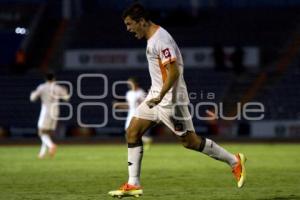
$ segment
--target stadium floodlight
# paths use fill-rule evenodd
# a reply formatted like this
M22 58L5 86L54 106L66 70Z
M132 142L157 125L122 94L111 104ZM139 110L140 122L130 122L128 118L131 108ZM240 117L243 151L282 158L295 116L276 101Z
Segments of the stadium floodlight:
M26 28L22 27L16 27L15 29L15 33L18 34L19 34L23 35L27 33L27 32Z

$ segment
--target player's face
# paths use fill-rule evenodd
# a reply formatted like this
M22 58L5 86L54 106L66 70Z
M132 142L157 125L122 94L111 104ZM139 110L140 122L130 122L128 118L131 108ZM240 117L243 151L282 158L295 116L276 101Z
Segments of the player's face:
M124 19L125 26L126 24L127 31L128 31L135 34L135 37L138 39L142 39L145 35L144 20L141 20L138 22L130 18L132 17L128 16Z

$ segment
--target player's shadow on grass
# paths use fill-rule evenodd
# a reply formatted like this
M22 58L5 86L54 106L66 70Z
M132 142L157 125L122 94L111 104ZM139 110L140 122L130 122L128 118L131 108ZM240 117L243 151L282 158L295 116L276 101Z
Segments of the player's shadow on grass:
M298 196L292 195L288 195L290 196L282 196L269 198L257 199L258 200L300 200L300 197Z

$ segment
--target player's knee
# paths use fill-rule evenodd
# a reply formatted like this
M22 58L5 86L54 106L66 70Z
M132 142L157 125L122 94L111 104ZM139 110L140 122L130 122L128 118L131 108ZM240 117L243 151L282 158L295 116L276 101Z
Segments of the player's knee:
M128 143L134 143L138 141L139 140L138 136L139 134L137 133L139 132L133 129L128 128L126 131L126 138Z
M184 136L180 138L180 140L182 144L185 148L190 149L197 150L199 147L200 140L199 139L195 132L186 132L188 133L184 135Z

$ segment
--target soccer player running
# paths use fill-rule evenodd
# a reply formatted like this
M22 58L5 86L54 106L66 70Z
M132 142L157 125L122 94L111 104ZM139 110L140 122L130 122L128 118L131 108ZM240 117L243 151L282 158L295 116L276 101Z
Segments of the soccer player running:
M241 153L234 155L223 148L210 139L199 136L195 132L192 121L188 108L189 100L186 85L183 76L183 60L179 49L176 43L170 34L165 29L154 23L150 20L148 12L144 9L142 5L135 3L125 10L123 14L123 19L128 31L134 34L137 39L147 38L147 46L146 53L151 80L152 85L145 101L140 104L136 111L134 116L131 121L126 133L128 146L128 167L129 177L128 182L121 186L119 190L110 191L109 195L118 197L129 196L141 196L143 192L140 181L140 177L141 163L143 155L143 148L141 138L145 131L158 122L162 122L172 130L172 131L182 143L185 148L197 151L205 154L213 158L226 163L230 166L237 181L237 185L240 189L244 185L245 179L245 156Z
M33 102L40 98L41 100L41 109L39 118L38 123L38 133L40 138L42 142L40 151L37 158L44 159L47 154L47 150L49 150L49 154L52 158L55 155L57 147L53 142L50 136L54 133L57 125L57 119L59 115L59 107L58 103L60 99L68 101L70 97L66 89L63 87L55 83L55 77L53 73L48 73L45 78L46 82L38 86L37 89L31 92L30 99Z

